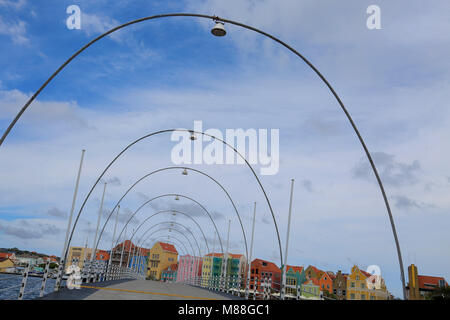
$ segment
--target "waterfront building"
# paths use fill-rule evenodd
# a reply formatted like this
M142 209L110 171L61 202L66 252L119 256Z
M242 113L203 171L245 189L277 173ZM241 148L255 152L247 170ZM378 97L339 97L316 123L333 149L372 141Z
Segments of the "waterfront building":
M12 260L8 257L0 257L0 272L12 272L14 269L14 264Z
M306 268L305 272L307 279L311 279L313 278L319 280L325 272L325 271L319 269L314 266L310 265Z
M187 255L179 256L178 259L178 266L176 282L189 282L198 277L201 277L202 273L203 259L202 257L193 256L188 254Z
M261 286L261 281L264 281L264 278L270 278L272 282L271 287L274 291L279 291L281 282L281 271L279 267L275 263L268 261L260 259L254 259L251 263L250 281L249 286L251 291L255 289L259 292L263 292L263 288Z
M374 276L370 281L371 274L359 269L356 265L351 269L351 273L347 276L347 300L388 300L388 293L383 279L380 277L379 282Z
M324 272L320 278L319 279L319 285L322 292L326 291L331 294L333 291L333 279L336 277L330 272Z
M223 253L209 253L203 257L202 262L202 286L218 286L220 277L222 272L222 263Z
M447 281L442 277L419 275L417 266L411 264L408 268L408 283L406 288L407 292L407 300L422 300L434 290L440 287L448 287Z
M332 286L333 290L333 294L335 294L339 301L340 300L345 300L346 298L347 282L347 278L348 274L343 274L341 270L338 270L333 280Z
M80 247L81 246L74 247L69 247L69 251L67 256L67 260L66 267L67 268L71 265L77 265L81 270L84 265L84 260L89 261L93 252L92 248ZM109 253L104 250L96 250L96 256L95 260L103 261L106 264L109 260Z
M320 288L319 280L316 278L311 278L306 281L306 282L302 284L301 289L301 297L305 299L318 300L322 300L323 296L323 294Z
M303 266L293 266L287 265L286 270L286 294L289 294L295 296L297 295L297 286L301 286L307 280L304 268Z
M161 281L166 282L176 282L178 270L178 264L173 264L171 265L162 271L161 276Z
M150 250L149 255L147 270L147 275L152 279L156 280L160 280L162 271L171 265L177 263L178 253L174 245L168 243L160 242L156 242Z

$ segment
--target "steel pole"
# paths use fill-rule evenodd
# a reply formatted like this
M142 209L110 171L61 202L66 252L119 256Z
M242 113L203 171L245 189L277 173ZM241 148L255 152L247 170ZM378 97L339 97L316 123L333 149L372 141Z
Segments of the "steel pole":
M284 260L284 264L282 267L282 286L280 292L280 299L284 301L285 295L286 278L286 274L288 251L289 242L290 228L291 221L292 207L293 195L294 183L294 179L291 179L291 184L290 201L289 206L288 223L287 227L286 244Z
M105 182L102 196L100 205L98 217L96 230L94 240L92 252L90 261L92 262L95 258L96 250L95 251L95 246L97 238L102 213L103 207L104 198L106 190L107 182Z
M246 299L250 298L249 297L249 293L250 277L250 273L252 254L253 247L254 233L255 225L256 207L256 202L254 202L254 209L252 227L251 241L250 250L250 255L248 259L248 269L247 276L246 295Z

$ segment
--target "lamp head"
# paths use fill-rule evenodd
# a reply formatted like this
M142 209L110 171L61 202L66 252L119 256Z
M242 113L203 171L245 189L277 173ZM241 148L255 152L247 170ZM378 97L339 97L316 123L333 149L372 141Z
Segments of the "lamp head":
M184 175L188 175L188 172L186 168L185 168L182 173Z
M214 35L219 37L224 36L226 35L226 31L222 22L216 21L216 23L214 27L212 28L211 33Z

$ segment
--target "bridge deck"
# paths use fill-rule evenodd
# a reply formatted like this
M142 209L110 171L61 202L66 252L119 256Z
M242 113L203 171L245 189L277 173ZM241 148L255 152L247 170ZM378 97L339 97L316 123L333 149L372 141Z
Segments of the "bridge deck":
M169 283L147 280L117 280L97 283L83 284L81 289L74 289L70 290L66 288L62 289L58 292L46 295L41 299L50 300L191 300L195 299L206 300L226 300L243 299L236 296L215 291L210 291L205 289L177 283Z

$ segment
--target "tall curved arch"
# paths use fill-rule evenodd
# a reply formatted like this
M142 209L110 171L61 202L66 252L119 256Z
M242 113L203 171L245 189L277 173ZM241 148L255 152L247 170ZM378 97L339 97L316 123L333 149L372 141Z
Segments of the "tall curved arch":
M125 27L142 22L160 18L175 17L193 17L213 20L231 24L253 31L269 38L283 46L297 56L311 68L323 82L331 92L345 114L360 142L368 159L377 181L387 210L396 246L402 282L404 299L406 299L406 289L403 264L400 247L395 225L387 196L382 182L370 153L356 125L341 99L328 81L316 67L305 57L286 43L272 35L249 25L220 17L208 15L191 13L170 13L150 16L130 21L107 31L89 42L76 52L57 69L41 86L30 98L21 109L9 125L0 139L0 146L1 146L11 130L25 111L41 92L56 76L62 70L75 58L86 49L98 41L110 34ZM281 264L283 267L283 262L281 246L281 242L278 238L280 245L280 256ZM68 251L66 250L63 263L65 263ZM277 233L278 229L276 225Z
M181 213L175 210L163 210L155 213L148 217L143 221L140 224L137 228L133 233L130 239L130 242L134 236L141 227L150 219L155 216L159 214L166 213ZM205 243L206 245L206 247L209 251L207 240L200 226L193 218L186 214L185 215L187 216L193 219L191 220L194 221L199 228L204 238ZM138 243L142 238L142 234L140 238L139 237Z
M222 241L220 235L220 234L212 216L208 210L199 202L191 197L186 196L182 194L164 194L150 199L146 201L140 206L138 208L130 217L123 228L122 229L117 239L119 239L123 232L125 228L125 227L139 211L149 203L157 199L165 197L174 197L176 196L184 198L189 200L192 201L198 205L206 212L213 224L219 239L219 243L223 252L223 248ZM98 245L98 241L95 247L96 249Z
M199 251L200 256L201 254L201 252L200 247L195 236L194 235L191 230L184 225L175 221L164 221L153 225L149 228L147 230L145 233L143 233L137 242L139 242L140 243L144 236L146 232L150 230L159 225L166 224L170 224L180 226L184 228L191 235L195 242Z
M194 255L195 255L195 250L191 243L189 239L184 233L177 229L169 227L162 227L164 228L159 228L159 229L154 231L149 235L147 236L149 237L158 232L159 232L171 229L171 230L176 232L183 236L189 244Z
M96 244L95 248L97 248L100 242L102 236L107 224L115 209L121 202L128 193L139 183L145 179L148 178L154 174L164 171L168 170L185 169L194 172L198 173L208 178L217 184L224 192L230 201L234 209L240 223L241 228L243 235L246 253L246 257L248 257L248 251L245 233L241 218L238 210L234 202L229 193L222 184L215 179L213 177L202 171L197 169L181 166L170 166L153 171L147 174L140 178L135 182L132 185L124 194L117 203L110 213L102 228ZM131 217L123 228L120 234L121 235L126 226L131 219Z
M181 214L186 217L191 219L196 225L199 229L202 234L203 237L206 245L207 250L209 251L209 247L207 239L203 230L197 221L192 217L188 214L184 212L176 210L162 210L155 213L148 217L143 221L141 223L135 231L134 233L136 233L144 223L153 217L160 214L165 213L172 213ZM131 239L133 237L132 235ZM117 246L117 241L116 244Z

